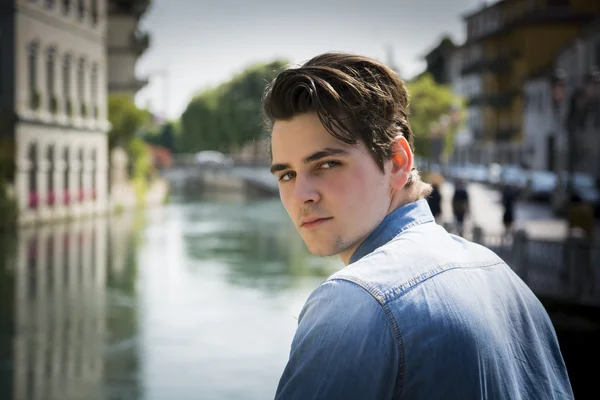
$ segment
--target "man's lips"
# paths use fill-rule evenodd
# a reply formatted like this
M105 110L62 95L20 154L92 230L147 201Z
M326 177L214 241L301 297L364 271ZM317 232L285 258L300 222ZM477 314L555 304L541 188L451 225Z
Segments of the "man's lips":
M333 217L329 217L327 218L310 219L302 222L301 225L302 228L313 228L318 226L326 222L331 219Z

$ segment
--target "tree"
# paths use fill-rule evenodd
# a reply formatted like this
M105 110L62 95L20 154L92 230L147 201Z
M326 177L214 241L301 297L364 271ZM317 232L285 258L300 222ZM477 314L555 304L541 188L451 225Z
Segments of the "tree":
M181 131L176 140L176 147L179 151L192 152L203 150L215 150L225 152L235 151L243 146L246 142L260 138L263 134L261 115L261 101L266 86L287 63L281 60L276 60L270 63L252 65L233 77L231 80L213 88L206 89L192 99L181 117Z
M132 139L139 133L141 129L148 125L151 119L151 115L147 110L139 109L129 95L110 94L108 98L108 118L112 126L108 134L109 150L117 146L128 147Z
M169 121L160 127L156 129L151 129L144 133L143 138L144 141L150 144L163 147L168 149L172 152L176 151L175 150L175 142L178 135L179 124L173 121Z
M451 154L455 134L460 124L464 121L465 109L463 99L453 93L447 85L440 85L435 82L430 74L423 74L413 81L407 83L410 101L410 121L415 140L415 149L418 154L427 157L431 156L431 149L432 137L437 133L443 134L444 144L443 148L445 154ZM458 121L444 126L444 121L449 119L443 117L449 115L453 107L457 107Z

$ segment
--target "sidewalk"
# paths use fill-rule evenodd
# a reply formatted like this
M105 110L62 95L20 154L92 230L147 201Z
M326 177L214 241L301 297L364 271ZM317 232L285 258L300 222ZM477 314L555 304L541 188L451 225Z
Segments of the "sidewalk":
M471 205L471 212L465 225L466 229L470 230L474 223L481 227L487 235L502 235L504 228L502 221L503 210L500 203L500 194L496 191L492 190L481 184L471 183L468 187ZM567 238L567 225L565 220L553 216L550 210L541 205L526 203L518 203L516 211L515 229L524 229L529 237L544 240L561 241ZM445 182L441 188L443 198L441 223L446 222L452 222L452 215L451 200L454 190L452 183ZM596 221L596 241L600 246L600 222Z

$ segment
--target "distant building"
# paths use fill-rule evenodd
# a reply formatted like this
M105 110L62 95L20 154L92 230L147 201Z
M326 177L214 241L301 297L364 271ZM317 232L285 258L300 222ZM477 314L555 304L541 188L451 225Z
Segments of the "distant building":
M523 131L524 135L523 146L524 154L531 168L535 170L554 170L555 165L554 150L558 138L562 133L562 110L558 109L554 110L551 98L551 86L550 81L552 74L552 66L528 77L524 84L523 92L525 100L524 107Z
M494 143L520 141L523 137L523 81L530 75L551 64L557 51L578 35L582 27L589 23L600 10L600 2L587 0L500 0L491 5L485 5L477 11L464 16L467 27L467 36L466 47L475 44L481 46L482 58L471 66L471 70L482 73L483 93L480 101L483 106L483 129L485 138Z
M0 160L0 181L4 180L17 201L19 222L23 224L104 212L107 206L107 135L105 34L106 36L106 0L78 1L8 0L2 2L0 16Z
M570 99L583 84L586 76L593 69L600 68L600 16L586 26L578 37L564 45L557 53L551 65L534 75L529 76L524 87L525 99L524 118L525 152L531 160L533 169L552 170L566 169L567 132L565 128ZM573 167L576 171L588 173L600 178L600 109L597 105L595 112L589 112L583 128L574 136L575 150ZM565 79L564 98L557 102L552 102L552 78L556 71L563 71ZM595 100L600 103L600 98Z
M431 74L434 80L439 84L451 84L450 70L450 66L452 55L457 47L449 36L445 36L436 47L424 56L427 65L425 72Z
M475 142L480 143L484 140L483 125L483 80L481 71L479 67L482 61L483 53L480 44L467 42L461 46L456 53L460 58L460 78L461 86L461 95L466 99L467 115L467 125L473 136Z
M474 70L470 67L481 59L481 47L475 43L467 46L456 46L450 37L444 37L439 44L424 57L427 63L427 69L422 73L430 73L438 84L448 85L455 94L465 99L467 111L465 127L456 134L453 159L454 162L474 161L477 143L482 139L482 109L481 100L482 82L481 75L477 69Z
M110 93L128 94L134 97L137 92L148 84L148 79L136 77L135 72L136 63L140 56L150 47L150 35L139 30L139 21L150 5L150 0L108 0L108 35L107 39L108 49L108 87Z

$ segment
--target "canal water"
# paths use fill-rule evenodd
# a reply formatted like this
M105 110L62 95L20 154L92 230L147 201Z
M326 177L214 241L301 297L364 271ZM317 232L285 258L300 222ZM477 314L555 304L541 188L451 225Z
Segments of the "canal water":
M163 208L23 229L14 234L0 236L0 399L267 399L272 398L287 358L300 310L310 292L328 276L343 266L338 258L315 258L308 253L278 199L254 200L234 196L205 198L176 198Z

